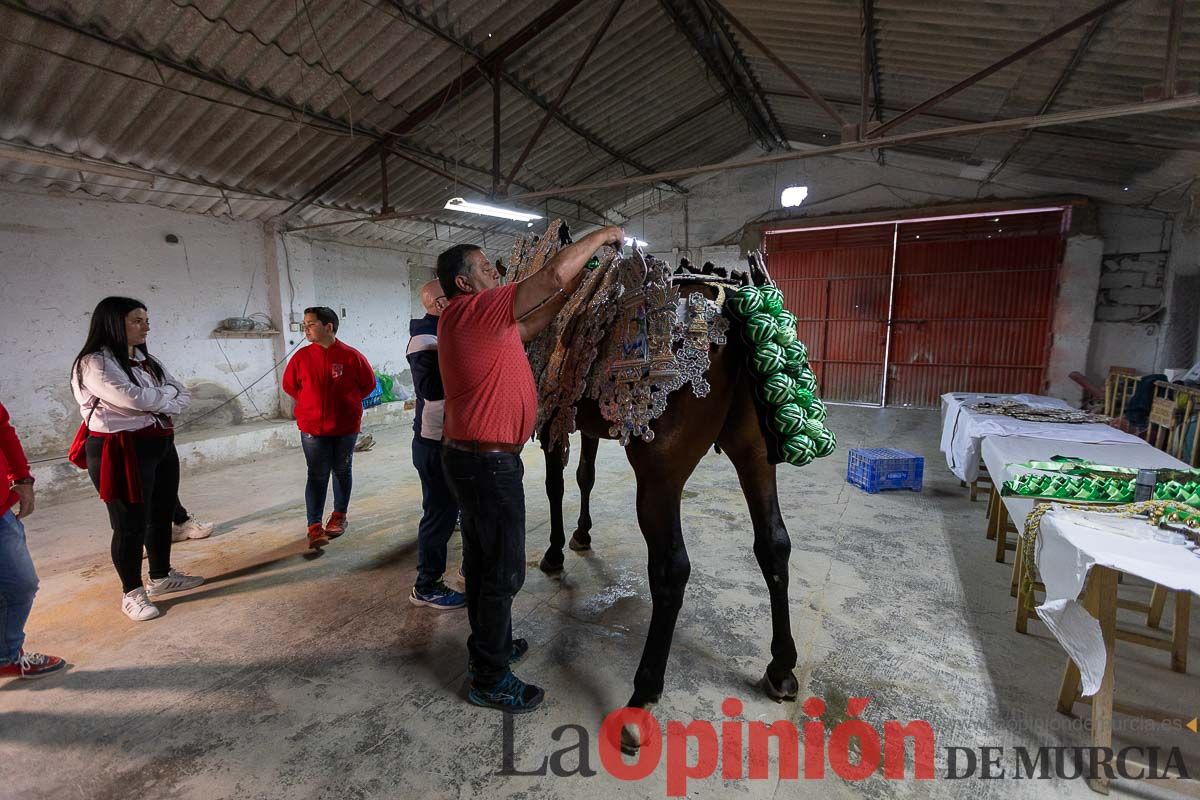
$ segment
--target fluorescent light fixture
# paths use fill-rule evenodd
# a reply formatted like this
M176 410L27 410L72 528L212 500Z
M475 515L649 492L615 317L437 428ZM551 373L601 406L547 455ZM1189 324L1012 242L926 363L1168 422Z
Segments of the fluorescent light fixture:
M625 245L630 246L634 246L639 248L643 248L647 246L647 242L631 237L625 237Z
M808 186L789 186L782 191L781 198L781 204L785 207L793 207L801 205L803 201L808 197Z
M523 222L527 222L543 218L539 215L505 208L488 204L468 201L462 198L452 198L444 205L445 209L478 214Z

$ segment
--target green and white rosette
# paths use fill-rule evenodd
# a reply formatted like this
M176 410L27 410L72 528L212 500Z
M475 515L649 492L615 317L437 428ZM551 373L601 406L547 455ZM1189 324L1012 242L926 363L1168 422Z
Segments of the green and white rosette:
M807 362L807 347L796 338L797 319L793 313L784 309L784 298L777 286L769 283L759 287L745 286L727 298L726 307L738 323L749 349L749 368L756 382L756 395L768 411L767 419L773 433L779 438L781 455L791 464L802 466L817 458L830 455L836 447L836 437L824 424L827 414L826 406L817 396L817 381Z

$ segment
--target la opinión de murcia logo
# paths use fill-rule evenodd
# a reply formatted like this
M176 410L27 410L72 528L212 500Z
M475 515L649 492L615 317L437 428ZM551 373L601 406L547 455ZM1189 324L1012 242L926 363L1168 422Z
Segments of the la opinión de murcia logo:
M620 708L607 715L600 726L596 752L600 767L615 778L639 782L655 772L665 757L667 797L685 797L689 782L719 775L723 780L823 779L828 771L848 781L861 781L879 773L886 780L981 779L1070 779L1120 776L1125 779L1190 777L1179 748L1171 748L1164 759L1160 747L1118 749L1081 747L945 747L945 771L939 776L935 766L936 742L933 728L926 720L884 721L880 729L861 718L870 698L856 697L847 700L847 719L829 728L821 719L828 707L820 698L808 698L801 708L808 718L799 729L790 719L770 723L740 720L744 703L730 696L720 707L726 718L717 724L704 720L660 722L644 708ZM503 714L503 764L499 776L595 777L590 733L583 725L559 725L550 735L560 745L534 767L516 765L514 715ZM626 727L637 730L640 746L634 756L621 754L621 730Z

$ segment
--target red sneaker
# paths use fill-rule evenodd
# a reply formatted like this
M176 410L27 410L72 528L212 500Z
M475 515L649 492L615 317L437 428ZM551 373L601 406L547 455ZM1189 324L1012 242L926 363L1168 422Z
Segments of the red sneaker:
M17 677L27 679L33 679L40 678L65 668L66 663L62 658L38 653L29 653L21 650L18 660L0 667L0 678L9 677Z
M307 533L308 545L310 549L318 549L329 543L329 538L319 522L309 525Z
M331 540L340 536L345 532L347 523L347 518L346 514L334 511L331 515L324 527L325 532Z

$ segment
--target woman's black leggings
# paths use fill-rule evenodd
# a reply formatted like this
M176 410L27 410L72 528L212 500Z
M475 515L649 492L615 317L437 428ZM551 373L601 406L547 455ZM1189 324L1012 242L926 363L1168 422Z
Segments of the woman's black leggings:
M132 441L137 458L143 503L129 503L116 499L106 504L112 530L111 557L126 594L142 585L141 565L143 546L148 554L150 579L166 577L170 569L171 531L172 517L176 506L179 481L179 461L172 436L162 437L135 437ZM90 436L85 445L90 476L94 485L99 489L103 439Z

